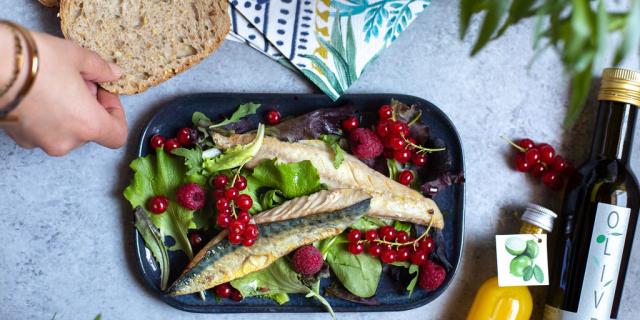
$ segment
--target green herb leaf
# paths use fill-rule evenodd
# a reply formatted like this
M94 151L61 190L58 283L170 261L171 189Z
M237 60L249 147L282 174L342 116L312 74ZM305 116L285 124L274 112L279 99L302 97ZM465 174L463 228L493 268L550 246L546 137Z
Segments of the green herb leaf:
M281 204L287 200L284 196L280 190L274 189L273 190L269 190L261 195L259 198L260 203L262 207L262 210L267 210L275 207Z
M584 105L587 99L593 77L591 67L587 67L583 71L573 75L572 86L571 84L572 89L571 93L569 109L565 118L564 123L565 127L569 127L573 125L582 111Z
M158 263L161 275L160 288L163 292L166 288L168 283L169 273L169 258L166 246L164 244L160 231L153 223L141 207L136 207L134 211L135 219L135 228L139 231L145 242L146 247L150 250L155 259Z
M278 163L277 159L263 161L253 169L251 176L253 182L262 187L267 187L279 190L284 197L290 199L314 193L323 189L318 172L311 162L307 160L293 163Z
M389 176L389 178L393 180L397 180L397 177L399 173L402 169L400 164L394 159L387 159L387 165Z
M134 178L124 192L124 196L131 204L133 208L139 207L146 208L147 201L154 196L163 195L169 198L169 207L165 213L158 215L147 212L154 225L159 228L163 241L165 236L171 236L176 242L172 245L167 247L168 250L182 250L190 259L194 256L187 235L188 228L195 227L193 220L194 213L178 205L175 196L176 191L184 182L185 168L178 158L167 155L161 148L156 150L156 155L150 155L136 159L130 165L134 172Z
M351 226L351 228L364 231L375 229L379 228L379 227L387 225L388 223L382 219L374 217L367 216L363 216L365 217L360 218L356 223Z
M281 294L303 293L308 297L312 297L316 299L325 306L330 313L334 316L332 308L323 297L304 284L300 277L290 266L284 258L280 258L263 270L251 273L238 279L231 281L231 285L235 288L240 291L243 297L260 296L266 296L270 298L275 298L277 302L282 303L288 302L288 298ZM315 284L310 285L315 287Z
M257 154L261 146L264 139L265 127L263 124L259 124L256 136L253 141L245 145L238 145L231 148L216 157L205 159L203 167L210 173L212 173L235 168L242 166Z
M503 0L490 0L487 8L487 12L484 18L482 26L477 40L471 53L472 56L478 53L488 42L490 40L497 29L502 18L506 12L507 8L508 2Z
M640 47L640 1L636 0L631 2L632 4L624 31L623 36L623 40L615 55L614 61L614 65L619 65L624 59L626 57L637 53Z
M255 114L256 112L261 106L260 104L252 103L246 103L239 106L237 110L232 114L230 118L227 118L218 124L214 124L209 127L210 129L225 126L237 122L241 119L247 116ZM195 118L195 114L192 116ZM201 117L200 115L197 117Z
M206 185L207 181L207 177L204 173L203 162L203 152L200 146L196 146L196 147L192 149L182 148L174 149L171 153L184 158L184 163L188 170L187 170L185 174L189 182L197 183L201 185Z
M204 125L208 126L212 125L212 123L209 117L207 117L204 113L200 112L194 112L192 115L192 123L196 126L204 126Z
M412 224L410 223L399 221L395 221L394 224L394 228L398 231L406 231L409 235L412 227Z
M409 268L409 274L415 274L414 276L406 288L408 292L409 290L409 298L410 298L414 290L418 280L419 276L419 266L414 264L411 264Z
M347 241L345 234L337 235L338 239L334 241L339 242L329 248L326 260L331 269L346 289L350 292L357 296L367 298L375 294L380 278L382 270L382 266L380 260L367 254L354 255L348 252L344 241Z
M342 163L344 159L344 155L345 151L341 148L339 142L341 137L334 135L321 135L320 140L324 141L333 151L334 155L333 164L336 169L338 169Z

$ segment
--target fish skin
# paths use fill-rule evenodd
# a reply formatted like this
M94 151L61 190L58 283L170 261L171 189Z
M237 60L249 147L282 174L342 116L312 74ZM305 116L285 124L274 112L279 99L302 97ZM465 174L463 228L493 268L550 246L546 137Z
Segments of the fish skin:
M369 167L353 155L345 154L341 165L337 170L333 164L333 151L323 142L319 140L303 140L296 142L284 142L272 137L265 137L259 152L244 166L251 169L264 160L276 158L286 163L307 160L311 161L318 171L322 182L330 189L345 188L359 189L365 191L372 197L371 206L368 215L425 225L429 225L433 219L432 226L439 229L444 228L444 221L441 211L433 200L425 197L419 192L403 185L391 179ZM246 144L253 140L253 134L240 134L227 137L214 133L213 139L217 147L226 149L239 144Z
M360 218L365 215L370 206L371 198L367 198L340 210L324 213L319 213L307 216L257 225L261 234L252 247L230 244L227 238L222 238L215 244L213 239L204 249L200 251L180 277L171 286L167 291L168 295L175 296L203 291L238 278L250 273L261 270L267 267L277 259L291 252L301 246L334 236L342 232Z

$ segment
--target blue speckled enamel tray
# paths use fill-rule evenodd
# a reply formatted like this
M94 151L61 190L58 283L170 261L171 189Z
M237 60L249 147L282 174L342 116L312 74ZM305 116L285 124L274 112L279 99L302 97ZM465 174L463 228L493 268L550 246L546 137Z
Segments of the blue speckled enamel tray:
M251 117L255 120L263 119L265 111L276 108L283 116L300 115L316 109L348 104L356 106L360 110L376 110L380 105L387 104L394 98L408 104L416 104L423 110L423 122L429 125L432 135L444 141L452 156L452 171L464 171L463 152L460 139L450 119L439 109L430 102L413 96L394 94L368 94L344 95L339 101L334 102L324 95L262 94L207 93L183 96L170 101L155 114L144 129L140 137L139 156L143 156L151 151L148 142L152 135L159 134L170 136L182 127L191 125L191 117L194 111L203 112L213 119L219 119L232 113L238 105L248 102L263 104L257 115ZM445 226L444 233L447 254L454 270L448 274L444 284L438 290L431 292L416 290L410 299L406 292L398 292L388 275L383 273L376 295L381 304L374 306L362 305L331 297L326 297L336 312L400 311L419 307L431 302L446 290L456 273L462 252L464 229L464 184L451 186L440 193L434 198L445 215ZM207 300L203 302L197 294L174 297L165 295L159 290L160 274L156 263L147 249L141 236L134 227L135 237L135 248L140 271L147 285L157 293L158 297L173 307L186 311L204 313L304 312L325 312L324 308L314 300L307 299L302 295L290 295L291 301L281 306L269 299L249 298L239 302L233 302L227 299L217 301L211 293L207 293ZM175 280L188 262L183 254L170 253L171 267L170 283Z

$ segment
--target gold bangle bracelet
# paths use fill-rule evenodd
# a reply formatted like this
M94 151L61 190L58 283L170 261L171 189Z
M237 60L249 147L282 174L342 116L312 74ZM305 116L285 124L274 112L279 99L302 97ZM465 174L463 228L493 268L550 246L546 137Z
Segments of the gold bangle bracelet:
M14 45L15 49L14 50L15 58L13 72L8 82L0 88L0 97L4 96L10 89L15 83L19 75L22 71L22 67L24 62L23 59L23 49L20 36L18 32L14 28L8 27L13 35L14 41Z
M28 94L34 83L39 70L39 56L37 47L35 41L29 31L21 26L10 21L0 20L0 24L6 25L14 29L21 35L25 42L27 51L30 58L28 62L28 73L24 83L17 93L15 98L7 105L0 107L0 123L5 122L14 122L18 120L17 117L11 117L7 115L14 110L22 101L27 94Z

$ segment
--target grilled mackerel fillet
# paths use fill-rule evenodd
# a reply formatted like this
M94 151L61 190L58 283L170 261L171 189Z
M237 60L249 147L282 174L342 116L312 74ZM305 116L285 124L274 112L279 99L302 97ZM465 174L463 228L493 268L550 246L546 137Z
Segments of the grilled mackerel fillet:
M364 190L372 197L371 206L368 215L426 225L430 224L433 219L433 227L441 229L445 226L442 214L434 200L425 197L420 193L397 182L372 169L355 157L349 154L345 154L343 163L337 170L333 165L333 152L324 142L317 140L304 140L292 143L265 136L263 143L259 151L252 160L244 166L251 168L255 167L263 160L276 158L284 162L296 162L308 160L317 168L322 182L327 185L329 189L348 188ZM254 140L254 134L243 134L226 137L215 133L213 137L216 146L225 149L241 144L246 144Z

